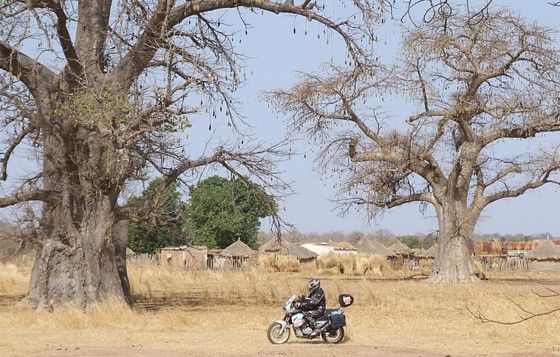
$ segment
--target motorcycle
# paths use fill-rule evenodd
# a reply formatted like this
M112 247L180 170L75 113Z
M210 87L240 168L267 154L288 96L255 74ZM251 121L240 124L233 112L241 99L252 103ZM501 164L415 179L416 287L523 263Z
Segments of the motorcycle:
M283 319L274 321L269 327L267 333L268 340L273 344L281 344L285 343L289 340L292 330L297 338L312 339L321 337L324 343L339 343L343 341L345 335L346 317L343 310L354 303L354 298L348 294L342 294L338 296L339 309L327 309L323 315L314 320L315 324L315 329L313 329L305 318L309 313L301 309L301 302L302 298L294 295L289 298L282 309L284 315Z

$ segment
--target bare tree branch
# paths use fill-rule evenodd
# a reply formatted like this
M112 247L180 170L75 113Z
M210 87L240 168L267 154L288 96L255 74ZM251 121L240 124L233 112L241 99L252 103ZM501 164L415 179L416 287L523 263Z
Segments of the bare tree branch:
M400 52L401 62L390 77L383 77L388 68L378 64L363 72L332 68L328 71L304 76L299 84L288 90L280 90L270 93L271 101L280 111L290 113L294 131L307 136L322 146L320 163L324 163L323 171L340 173L341 187L337 197L344 212L349 212L345 206L356 205L365 207L369 218L385 209L413 202L431 203L437 212L441 244L432 281L475 281L469 247L475 225L483 210L491 203L504 198L516 197L546 184L558 184L560 172L560 150L554 146L519 154L497 148L514 138L538 143L538 135L560 132L558 120L560 109L557 97L560 92L560 52L549 35L549 29L527 23L510 11L494 12L487 5L480 8L452 7L448 1L419 1L408 6L426 5L430 7L424 22L408 29ZM377 114L387 98L395 99L394 93L409 95L416 111L409 114L399 111L383 120ZM406 129L391 123L399 117L409 125Z
M33 201L52 202L58 199L59 192L54 191L42 190L35 190L33 191L29 191L13 194L15 195L0 198L0 208L8 207L16 204L26 202Z
M504 325L514 325L523 323L529 320L554 314L560 311L560 307L538 312L527 309L523 305L509 297L506 297L515 307L519 311L523 313L521 317L515 320L507 321L500 319L495 319L489 317L479 309L474 310L470 308L467 309L471 315L478 319L483 323L494 323ZM537 296L544 298L552 297L556 298L560 296L560 292L545 285L547 283L538 281L526 274L529 279L542 285L549 294L544 294L533 291Z

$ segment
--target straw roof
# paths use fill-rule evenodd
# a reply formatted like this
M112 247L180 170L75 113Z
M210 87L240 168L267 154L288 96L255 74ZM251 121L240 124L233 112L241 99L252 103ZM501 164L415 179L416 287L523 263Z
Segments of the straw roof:
M438 246L437 244L433 244L429 249L423 252L418 255L419 257L428 258L435 258L437 252Z
M400 252L409 253L411 252L411 248L399 241L396 242L388 248L394 252Z
M290 255L294 256L299 259L309 259L316 258L318 254L306 248L296 244L290 243L280 238L273 238L259 247L259 251L264 252L274 253L284 255Z
M539 260L560 260L560 247L555 245L554 242L549 239L541 240L536 248L527 253L527 257L530 259Z
M345 240L337 244L338 247L343 248L354 248L354 246L350 243L347 241Z
M247 245L239 239L224 249L221 253L221 255L234 256L244 256L250 254L254 252L254 250L252 249Z
M356 245L356 247L359 253L364 253L373 255L390 256L395 256L394 252L388 248L376 241L372 241L364 237L362 237Z

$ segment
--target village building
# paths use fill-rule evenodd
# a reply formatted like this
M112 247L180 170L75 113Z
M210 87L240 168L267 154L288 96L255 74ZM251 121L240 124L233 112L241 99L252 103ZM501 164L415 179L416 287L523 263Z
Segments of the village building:
M423 267L431 268L435 259L437 253L438 247L438 246L435 242L430 248L417 255L420 268L425 268Z
M357 242L356 247L358 253L368 255L376 255L383 256L389 258L393 258L397 255L391 250L380 243L376 241L373 241L364 237L363 237Z
M540 240L536 248L528 252L526 256L529 261L529 269L532 270L542 271L553 270L560 270L560 247L556 245L553 241L549 239Z
M208 267L214 269L242 269L250 266L250 262L256 260L257 252L239 239L217 254L208 255Z
M327 242L307 243L300 244L301 246L315 253L319 256L325 256L331 253L342 254L357 254L358 252L357 248L347 241L343 241L338 243L334 243L331 241Z
M259 247L259 252L265 253L269 253L281 255L286 255L295 257L300 263L311 263L315 261L318 255L318 254L302 246L288 242L281 238L273 238Z
M163 266L177 269L198 270L203 270L207 268L207 259L208 251L206 246L179 246L177 247L166 247L161 249L159 253L159 261L161 266Z
M412 249L405 244L399 241L398 241L387 248L391 249L390 250L397 254L400 254L407 255L412 253Z

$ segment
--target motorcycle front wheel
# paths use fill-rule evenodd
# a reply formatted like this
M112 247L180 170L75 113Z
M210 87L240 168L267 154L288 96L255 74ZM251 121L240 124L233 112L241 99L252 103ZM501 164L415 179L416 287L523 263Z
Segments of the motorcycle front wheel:
M342 326L337 328L321 334L321 335L323 342L327 343L331 343L334 344L342 342L344 339L345 332Z
M273 344L282 344L288 341L289 337L290 337L290 329L288 325L282 332L282 328L283 326L282 324L277 322L273 322L269 327L267 333L268 340Z

